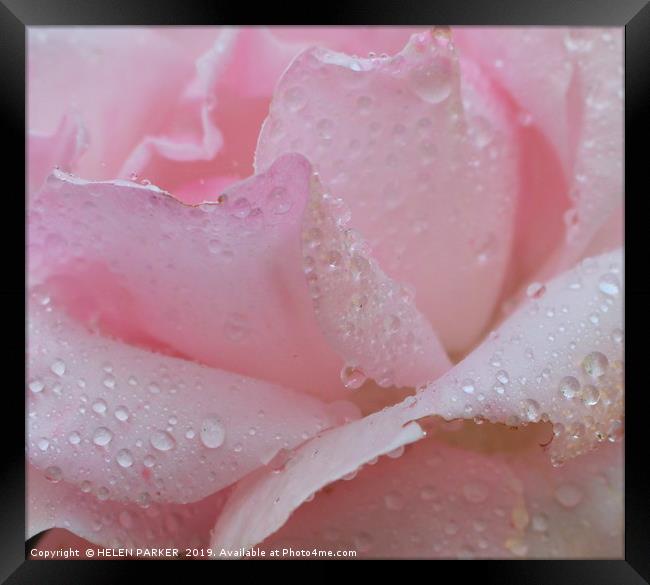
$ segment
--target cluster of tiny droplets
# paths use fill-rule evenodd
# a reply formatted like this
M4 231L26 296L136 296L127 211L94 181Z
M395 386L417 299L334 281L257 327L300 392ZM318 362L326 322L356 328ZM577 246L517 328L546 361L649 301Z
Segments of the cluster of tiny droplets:
M322 189L317 175L314 175L303 232L303 267L316 314L327 311L327 317L320 322L343 348L347 359L357 355L357 361L345 364L341 372L341 379L346 388L359 389L370 375L382 386L394 385L393 365L416 360L422 355L423 347L413 323L412 291L392 281L384 275L370 255L367 246L354 230L347 228L349 212L342 201L332 197ZM372 346L372 355L363 354L367 343ZM336 311L333 303L341 302Z

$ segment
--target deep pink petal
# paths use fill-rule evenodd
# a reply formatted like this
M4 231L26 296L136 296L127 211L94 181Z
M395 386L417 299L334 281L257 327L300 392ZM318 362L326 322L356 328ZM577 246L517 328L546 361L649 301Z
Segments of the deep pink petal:
M475 68L464 71L462 92L457 59L445 32L437 31L415 35L401 53L391 58L360 59L321 49L310 49L295 59L278 84L270 112L262 130L256 154L256 168L263 171L280 153L298 151L309 157L334 197L342 197L352 210L352 225L367 237L373 253L391 278L413 285L417 293L416 304L433 325L448 351L463 351L481 334L500 291L510 250L516 189L516 160L510 143L510 126L489 81Z
M331 408L310 397L264 382L139 349L98 335L71 321L48 297L43 288L33 291L29 308L28 347L28 454L30 462L54 481L62 480L79 488L85 485L99 498L133 503L153 501L182 503L196 501L232 483L272 459L279 450L294 447L323 429L340 423L344 414L354 416L354 408L343 411L338 406Z

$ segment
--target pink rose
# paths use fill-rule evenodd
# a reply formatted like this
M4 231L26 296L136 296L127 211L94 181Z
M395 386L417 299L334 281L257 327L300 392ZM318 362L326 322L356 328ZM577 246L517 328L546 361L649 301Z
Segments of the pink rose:
M623 334L622 329L622 33L620 29L317 29L29 29L29 122L28 535L60 527L102 548L178 547L181 555L226 557L288 549L304 557L316 550L367 557L621 557L622 549ZM62 547L73 535L51 530L38 547Z

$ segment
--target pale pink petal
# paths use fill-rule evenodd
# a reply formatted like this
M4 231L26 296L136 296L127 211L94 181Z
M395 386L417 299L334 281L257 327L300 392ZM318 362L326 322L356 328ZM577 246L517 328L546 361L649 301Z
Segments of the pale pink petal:
M327 432L304 445L293 453L280 454L269 464L269 468L262 469L241 481L229 499L214 530L211 542L212 547L230 549L249 548L262 541L281 527L295 509L326 485L356 471L364 464L422 438L425 434L416 422L402 425L399 416L403 409L400 405Z
M343 198L352 211L352 223L368 240L373 254L390 277L414 286L417 293L416 304L434 327L445 347L452 352L465 350L482 333L500 291L510 251L516 192L516 159L511 147L510 125L488 80L475 67L463 72L462 87L457 58L444 30L414 35L402 52L391 58L355 58L321 49L310 49L295 59L278 84L270 112L261 133L256 154L256 168L263 171L281 152L301 152L311 160L334 197Z
M316 315L326 337L347 362L341 374L342 381L350 388L357 388L370 376L381 386L417 386L434 379L448 369L451 363L427 320L415 307L411 291L385 275L377 261L372 258L361 235L348 227L349 211L343 202L324 192L318 180L314 180L311 194L303 225L303 263Z
M298 448L280 473L261 470L247 478L238 485L215 529L213 544L248 547L260 542L279 528L299 505L324 486L354 471L377 456L422 438L423 432L416 421L437 414L449 419L464 418L502 422L512 426L550 420L556 435L548 447L555 464L592 450L600 441L618 441L622 430L622 402L621 253L613 253L589 261L546 285L547 290L534 288L537 298L514 315L493 335L462 362L435 382L397 405L344 426L326 432ZM259 522L262 511L272 505L271 511Z
M623 558L624 530L623 449L621 443L612 445L603 445L594 452L575 458L558 468L552 466L545 454L538 452L517 458L510 463L513 471L523 483L527 513L526 533L522 543L528 558Z
M412 34L419 32L426 27L386 27L374 26L360 27L356 26L338 27L333 26L323 27L312 26L308 27L271 27L270 31L275 37L290 42L321 46L333 50L363 57L373 53L377 56L384 54L393 54L399 52L407 42Z
M47 176L56 168L68 172L74 170L76 161L85 151L87 147L87 138L85 129L80 119L74 116L66 116L61 119L60 124L52 134L41 134L29 132L28 137L28 192L39 188Z
M295 550L356 551L359 558L511 558L517 552L523 528L519 519L525 511L521 484L507 465L495 458L451 447L433 440L425 440L408 447L403 455L395 459L383 457L377 462L364 468L351 481L339 481L318 492L313 501L302 505L278 532L263 542L260 548L267 550L290 548Z
M448 419L477 417L514 426L541 421L553 422L555 435L547 450L557 463L593 449L600 441L620 439L623 421L622 255L621 250L586 260L579 266L546 283L533 283L528 290L530 298L486 341L446 375L422 391L416 409L422 415L434 412Z
M45 473L29 465L27 476L27 538L51 527L63 528L101 547L120 548L139 547L143 548L168 547L178 547L184 552L184 547L206 547L209 541L209 533L226 499L227 492L218 492L192 504L123 503L99 499L96 494L85 492L78 486L62 481L53 482ZM46 536L36 547L42 550L53 550L57 544L48 545ZM86 547L81 548L82 555Z
M623 71L622 30L581 28L571 29L546 28L530 29L501 28L495 29L460 28L456 36L461 52L482 64L485 69L515 100L524 115L543 132L560 156L568 183L568 203L565 216L566 230L563 246L543 273L546 277L569 267L580 258L595 233L622 202L623 190L622 159L623 129L622 125Z
M194 502L232 483L271 459L282 449L294 447L325 428L338 424L349 415L354 417L354 408L327 407L315 399L272 384L135 348L101 336L70 320L49 298L42 287L32 292L29 309L27 406L28 410L28 454L30 462L48 476L82 488L85 484L99 498L127 502Z
M121 170L121 176L128 177L134 174L182 195L178 188L185 183L211 177L233 177L233 181L251 175L254 150L261 125L267 113L273 89L278 79L291 60L304 46L280 41L265 28L226 28L216 30L213 44L196 60L196 74L157 135L146 136L130 155Z
M362 251L354 254L345 228L327 215L336 211L324 205L303 217L310 190L311 166L302 156L292 154L279 160L267 173L253 177L227 190L213 202L194 207L184 206L155 187L126 182L91 183L57 174L32 202L30 213L30 283L49 282L57 298L81 321L94 323L103 330L128 341L221 368L264 379L331 398L345 394L339 375L346 360L366 369L369 376L378 376L382 358L393 369L395 383L414 384L434 379L449 363L425 320L416 312L411 300L395 296L398 289ZM323 311L315 315L307 283L321 273L322 254L340 249L340 269L323 275ZM304 275L302 242L315 230L314 213L323 214L323 246L312 250L319 270L312 275ZM358 328L352 337L340 328L338 310L344 302L348 308L342 319ZM393 316L405 321L398 335L384 326ZM367 307L353 307L353 300L363 294L369 299ZM355 275L353 260L364 263L363 275ZM311 206L322 205L317 197ZM323 324L327 340L320 331Z
M30 132L52 133L64 115L77 112L89 133L89 149L79 162L78 171L85 176L95 178L115 177L129 151L145 135L151 133L172 111L184 84L188 82L193 71L193 63L187 56L177 50L175 44L154 31L144 28L35 28L28 30L28 128Z

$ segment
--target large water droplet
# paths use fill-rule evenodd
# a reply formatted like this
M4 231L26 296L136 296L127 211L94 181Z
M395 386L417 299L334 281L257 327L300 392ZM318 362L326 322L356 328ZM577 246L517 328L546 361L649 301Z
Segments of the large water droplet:
M126 468L133 466L134 459L131 453L128 449L121 449L116 455L116 459L118 463L121 467Z
M34 380L30 382L28 386L31 392L35 393L39 393L42 392L45 386L44 385L40 380Z
M95 413L104 415L107 409L107 404L103 399L99 399L93 403L92 408Z
M51 371L58 376L63 376L66 370L66 366L62 359L57 359L52 363L51 367Z
M409 81L412 88L417 95L422 99L430 103L435 104L442 102L450 95L452 89L451 80L451 73L449 69L446 65L446 61L442 59L438 59L433 62L421 65L415 68L410 72Z
M45 478L49 481L53 483L58 483L62 478L62 472L60 468L56 466L50 466L45 469Z
M595 351L588 354L584 359L582 365L586 374L592 377L597 378L602 377L608 368L609 362L608 358L600 352Z
M575 377L571 376L566 376L560 380L559 387L559 391L561 396L566 399L572 399L576 396L580 389L580 383Z
M172 435L165 431L161 430L157 430L152 433L150 438L150 442L152 446L156 449L160 451L168 451L173 449L176 444L175 440Z
M113 438L113 434L110 430L105 427L99 427L95 432L93 436L93 443L99 446L105 446L109 444Z
M201 442L208 448L217 448L221 446L225 439L225 428L219 419L213 415L203 420L201 424L200 435Z
M534 400L530 399L523 400L523 412L525 419L531 422L536 422L540 419L541 413L540 405Z
M130 415L128 409L124 406L119 406L114 410L114 415L116 419L122 422L124 422L128 421Z

